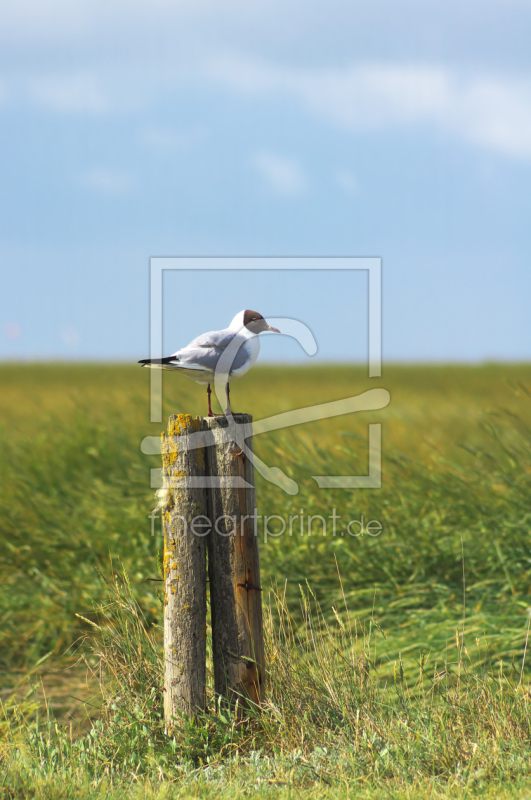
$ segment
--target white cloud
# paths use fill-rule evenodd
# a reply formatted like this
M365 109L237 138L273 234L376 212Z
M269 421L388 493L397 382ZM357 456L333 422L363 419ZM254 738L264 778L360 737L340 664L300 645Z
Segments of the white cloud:
M21 328L19 324L14 322L7 322L4 327L4 331L5 337L9 340L15 340L21 337Z
M296 53L308 47L307 54L326 52L337 56L339 43L342 57L363 47L367 39L373 51L381 50L382 42L388 47L411 43L425 45L427 36L436 31L435 44L462 31L476 33L474 40L466 37L467 51L479 49L483 44L485 19L498 25L495 56L504 56L503 45L515 48L518 44L514 35L515 25L527 21L530 0L448 0L429 4L422 0L373 0L371 4L357 0L330 0L306 4L301 0L225 0L224 4L216 0L89 0L20 0L12 2L3 1L0 5L0 37L8 46L63 47L77 52L81 49L101 56L102 50L123 52L130 43L135 49L142 44L144 52L148 49L170 55L175 52L175 31L179 32L179 53L192 41L194 52L202 43L208 44L203 52L212 52L212 45L221 42L227 47L240 48L252 41L254 50ZM511 37L500 37L499 27L510 28Z
M359 184L355 176L349 170L338 170L334 177L337 184L346 193L351 196L356 196L359 192Z
M201 88L201 84L217 82L230 89L253 94L291 95L312 114L349 130L421 126L436 127L467 142L519 158L531 158L531 78L497 75L496 65L530 64L523 37L513 37L514 29L526 30L531 12L530 0L450 0L430 5L420 0L375 0L371 4L338 0L307 5L300 0L256 0L252 5L241 0L227 0L223 5L211 0L115 0L20 0L0 3L0 38L10 93L14 98L31 71L40 76L29 81L29 95L34 102L61 113L98 114L135 109L171 95L178 87ZM151 135L153 147L169 151L180 144L169 131ZM470 62L492 64L490 75L481 70L474 76L449 65ZM215 60L215 54L249 52L249 41L253 41L252 59L234 57ZM384 40L391 63L370 61L371 56L381 52ZM427 52L437 52L438 65L422 63ZM359 53L360 63L347 63L353 52ZM179 30L179 48L175 47L175 30ZM344 67L322 66L344 62ZM411 63L402 62L406 52Z
M334 68L312 69L284 68L268 64L230 59L214 62L208 70L209 78L239 92L252 95L269 93L292 95L312 113L338 126L352 130L364 130L405 126L432 126L474 144L489 148L517 158L531 158L531 80L527 78L504 78L466 77L441 67L370 64L352 65L342 69Z
M93 74L84 73L42 76L29 81L29 95L41 106L57 111L70 113L103 114L109 111L111 107L110 100Z
M118 0L111 3L105 0L17 0L17 2L4 2L0 4L0 37L10 42L37 44L64 43L75 37L76 43L99 39L100 47L111 37L117 45L124 34L133 33L140 37L148 30L159 30L160 37L164 38L164 34L175 35L166 29L173 24L215 18L219 23L228 13L234 22L242 14L251 17L257 15L244 0L227 0L223 7L215 0L203 0L200 4L193 0ZM256 5L263 5L267 16L267 0L260 0Z
M150 127L143 131L140 137L142 142L161 155L167 155L179 150L188 149L193 147L207 138L208 134L206 127L202 126L197 126L187 130L176 131L172 129L157 127Z
M305 190L307 182L304 174L297 162L293 159L280 156L269 151L260 151L253 156L252 163L272 190L279 194L287 196L294 196L300 194Z
M315 71L312 75L298 75L291 85L310 109L340 125L354 129L379 127L388 123L418 123L426 120L439 118L447 107L450 99L447 76L443 70L423 67L400 67L381 65L361 65L340 69Z
M112 196L122 196L128 194L134 185L130 175L124 172L98 167L89 170L79 176L78 182L85 188L98 192Z
M77 347L80 343L80 337L79 333L77 329L71 326L67 327L62 330L61 337L64 343L73 348Z
M79 2L73 3L69 0L17 0L16 3L3 2L0 6L0 24L1 36L11 44L15 43L26 42L33 44L43 42L56 42L63 36L76 34L81 35L86 28L90 18L90 5L85 2Z
M461 115L460 120L456 120L456 126L461 121L470 140L486 147L496 149L517 157L531 158L531 80L516 80L510 83L506 81L489 79L480 79L468 86L461 98L461 105L456 109Z

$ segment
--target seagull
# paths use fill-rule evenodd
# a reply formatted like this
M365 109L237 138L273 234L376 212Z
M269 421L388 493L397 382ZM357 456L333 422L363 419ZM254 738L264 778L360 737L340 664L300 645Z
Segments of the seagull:
M211 390L210 385L214 380L219 359L231 344L233 348L228 355L234 353L226 385L227 408L226 415L231 415L229 388L229 382L247 373L256 362L260 350L259 333L266 331L280 333L279 330L269 325L260 313L250 310L242 310L234 317L227 329L205 333L196 338L185 347L166 358L140 360L138 363L145 367L160 369L177 370L198 383L207 385L208 409L208 417L213 416L211 408Z

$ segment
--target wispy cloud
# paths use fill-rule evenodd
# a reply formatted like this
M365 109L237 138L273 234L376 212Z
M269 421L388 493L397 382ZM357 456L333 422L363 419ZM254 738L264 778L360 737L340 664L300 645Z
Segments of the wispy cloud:
M531 158L531 78L496 78L481 76L465 76L448 69L423 65L411 66L372 64L351 65L342 69L334 68L311 69L285 68L270 64L232 59L225 59L212 65L208 72L210 78L236 91L253 95L266 93L291 94L312 113L336 125L352 130L363 130L404 126L434 126L475 145L486 147L516 158Z
M336 184L346 193L351 196L356 196L359 192L359 184L355 176L348 170L337 170L334 176Z
M305 175L296 160L278 155L269 151L260 151L253 156L252 161L253 164L269 187L276 193L286 196L293 196L301 194L306 188L307 182Z
M68 113L77 113L97 115L107 113L111 108L111 101L95 76L89 73L78 73L71 75L54 75L44 76L32 79L29 84L29 92L32 99L38 104L51 110Z
M78 183L85 188L98 192L112 196L122 196L130 193L133 186L133 181L130 175L124 172L100 167L96 167L86 171L78 177Z
M14 322L9 322L4 325L4 331L5 337L9 340L15 340L21 337L21 328L19 324Z
M76 348L80 343L80 336L78 331L74 326L70 326L63 329L61 333L61 338L64 343L70 347Z
M177 150L188 149L193 147L207 138L208 134L206 127L202 126L198 126L185 130L176 130L168 128L150 126L141 132L140 138L143 144L147 145L151 149L161 155L171 154Z

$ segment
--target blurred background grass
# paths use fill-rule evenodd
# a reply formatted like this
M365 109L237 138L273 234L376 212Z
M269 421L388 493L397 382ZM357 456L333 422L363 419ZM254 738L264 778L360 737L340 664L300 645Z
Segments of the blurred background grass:
M258 512L266 515L331 514L334 508L344 521L363 518L382 522L380 537L322 536L317 523L312 536L285 535L261 543L262 586L275 588L297 619L301 584L311 587L326 619L344 613L344 598L361 631L371 621L371 657L384 681L401 658L406 681L417 682L420 657L428 665L457 659L457 648L467 647L473 661L520 669L531 600L530 522L531 518L530 365L489 365L473 366L387 366L382 379L367 379L365 368L341 365L311 367L261 366L233 386L233 409L252 413L255 419L299 407L343 398L381 385L392 393L387 409L327 420L255 437L255 451L269 466L279 466L299 483L300 493L291 497L257 475ZM83 676L68 667L74 660L72 645L89 626L77 614L92 620L94 606L108 600L107 580L124 565L133 591L149 623L161 621L157 584L145 579L158 577L157 555L162 539L152 535L149 514L155 506L149 469L160 466L159 457L142 455L139 444L146 435L158 435L165 425L149 423L149 370L110 364L5 364L0 367L0 505L0 664L3 698L26 693L29 678L43 680L57 714L71 713L79 695L88 692ZM367 474L368 423L382 422L383 484L381 491L319 490L311 475ZM171 413L206 413L205 388L164 372L164 420Z

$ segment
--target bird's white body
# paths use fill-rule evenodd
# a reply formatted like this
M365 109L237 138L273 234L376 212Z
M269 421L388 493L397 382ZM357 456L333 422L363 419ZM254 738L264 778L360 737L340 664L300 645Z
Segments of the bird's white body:
M173 354L178 363L172 364L169 368L177 369L183 374L201 384L214 383L216 367L220 358L228 346L231 345L231 353L234 357L232 364L226 364L230 369L228 376L229 381L239 378L251 369L256 362L260 351L260 344L259 337L243 326L243 312L238 312L227 329L203 334Z
M280 332L275 328L271 327L259 313L244 309L236 315L227 329L205 333L191 341L187 346L177 351L171 356L165 358L147 359L140 362L145 367L178 371L198 383L208 385L209 409L210 415L210 385L220 379L225 382L227 395L227 412L230 412L228 383L247 373L256 362L260 351L259 333L265 331Z

